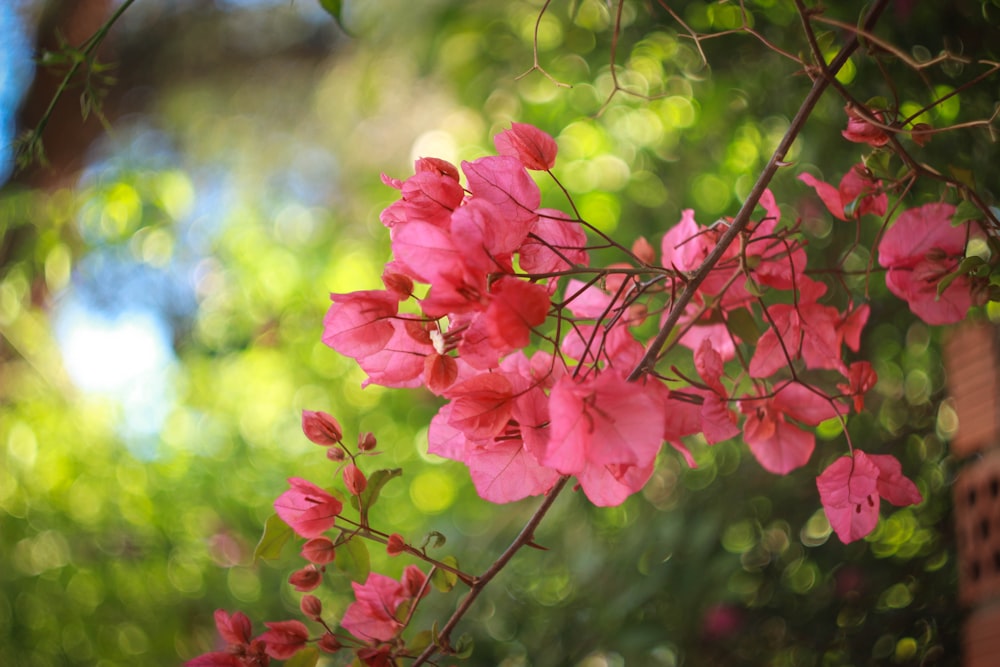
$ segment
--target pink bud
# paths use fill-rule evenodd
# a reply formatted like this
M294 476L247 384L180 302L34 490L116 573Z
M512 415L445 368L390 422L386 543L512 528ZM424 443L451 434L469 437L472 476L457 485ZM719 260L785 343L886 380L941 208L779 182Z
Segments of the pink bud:
M292 573L289 578L289 582L298 592L307 592L313 590L319 586L322 580L322 574L315 566L311 564L303 568Z
M406 545L401 535L394 533L389 536L387 544L387 553L391 556L396 556L405 551Z
M393 293L400 299L407 299L412 295L414 287L413 280L404 274L391 271L387 268L382 275L382 281L387 290Z
M328 446L339 443L342 439L342 431L338 421L326 412L303 410L302 415L302 430L309 440L319 445Z
M373 433L367 431L366 433L359 435L358 446L359 450L364 451L372 451L377 445L377 441Z
M317 597L308 594L303 596L300 602L300 609L305 616L315 621L320 621L322 613L322 603Z
M334 544L329 538L323 537L316 537L309 540L304 544L300 553L302 557L312 563L319 565L323 565L332 562L335 558L335 549Z
M336 637L331 632L326 632L317 643L319 648L325 652L331 653L335 653L341 649L342 645Z
M343 479L346 487L351 494L357 496L363 492L367 485L367 480L365 476L356 465L352 463L347 465L343 471Z

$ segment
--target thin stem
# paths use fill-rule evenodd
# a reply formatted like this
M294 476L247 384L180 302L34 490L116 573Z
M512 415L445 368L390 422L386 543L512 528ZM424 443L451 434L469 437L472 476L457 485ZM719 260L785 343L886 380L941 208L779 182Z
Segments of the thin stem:
M439 642L430 644L417 658L411 667L423 665L442 648L447 646L450 635L461 619L467 612L485 587L506 565L521 548L533 543L534 532L568 482L570 476L562 476L549 492L543 501L515 539L508 547L494 562L484 574L479 577L439 633Z
M64 76L41 117L31 133L35 141L39 141L53 114L56 105L68 89L72 80L85 62L89 63L93 53L105 39L110 29L136 0L125 0L101 27L83 43L79 52L81 57L74 58L73 63Z

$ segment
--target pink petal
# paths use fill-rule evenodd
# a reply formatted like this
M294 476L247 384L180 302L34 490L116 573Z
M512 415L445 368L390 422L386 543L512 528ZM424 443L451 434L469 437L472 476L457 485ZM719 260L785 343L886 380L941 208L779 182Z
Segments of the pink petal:
M531 125L519 123L513 123L512 128L495 136L494 141L497 150L500 155L515 157L528 169L537 170L550 170L554 165L558 148L553 138L543 131Z

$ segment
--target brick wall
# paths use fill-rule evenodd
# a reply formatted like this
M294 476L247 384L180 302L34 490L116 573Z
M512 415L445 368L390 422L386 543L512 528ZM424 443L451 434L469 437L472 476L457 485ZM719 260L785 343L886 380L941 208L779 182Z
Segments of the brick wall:
M985 325L969 325L956 329L945 344L945 359L949 392L954 400L959 422L958 431L950 446L960 466L954 487L954 502L959 564L959 600L971 610L963 631L963 667L1000 667L1000 390L1000 345L997 328Z

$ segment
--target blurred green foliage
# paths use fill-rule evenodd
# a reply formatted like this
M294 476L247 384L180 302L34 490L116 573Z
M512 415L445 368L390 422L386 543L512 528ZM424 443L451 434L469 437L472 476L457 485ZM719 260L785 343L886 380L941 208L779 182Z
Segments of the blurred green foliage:
M585 218L627 245L641 233L654 242L690 206L703 224L735 212L810 84L797 65L747 34L701 42L709 67L671 17L640 2L625 2L613 73L609 64L615 16L601 0L554 3L539 21L540 1L407 2L333 3L352 38L319 29L294 6L178 10L157 39L139 111L113 119L114 132L95 149L76 187L51 192L8 186L0 195L5 262L0 268L0 474L0 647L11 665L172 665L214 647L213 609L243 609L257 623L295 615L298 597L283 580L298 564L290 548L278 562L251 563L252 548L288 475L329 485L336 468L298 431L300 409L326 410L340 419L348 438L372 430L382 452L370 468L403 467L404 476L387 484L371 521L414 542L435 529L449 538L435 556L455 555L466 572L482 571L531 514L533 502L495 508L477 498L463 467L425 455L425 428L437 405L427 394L360 387L364 374L319 342L328 293L376 287L389 244L377 214L396 194L379 182L379 171L404 178L414 156L470 159L491 152L490 137L513 121L533 123L555 134L561 149L556 171ZM865 542L845 546L831 538L811 477L846 448L837 428L820 428L820 447L809 469L781 479L763 472L740 444L692 445L699 467L689 470L669 451L645 491L618 508L594 509L575 493L559 500L535 539L549 551L525 550L492 585L461 626L477 640L469 665L775 665L956 664L958 629L949 488L954 468L945 444L957 421L944 395L938 333L919 323L878 284L857 279L850 287L870 290L874 312L862 345L881 378L866 413L850 420L850 435L869 451L896 453L927 499L920 507L893 512ZM170 313L176 360L167 370L172 391L151 452L129 446L120 402L76 390L64 371L51 325L87 263L99 251L158 271L179 271L197 306ZM780 202L813 206L805 220L817 257L835 258L862 235L846 266L864 268L877 229L832 224L794 175L806 168L832 181L859 159L860 150L842 140L843 103L827 95L773 185ZM996 16L996 3L966 1L943 7L897 2L879 33L934 55L957 39L971 56L995 57L978 13ZM904 109L918 109L969 75L961 65L938 68L931 89L903 79L890 91L876 67L859 55L842 81L860 96L905 94ZM791 3L759 0L745 3L761 35L792 54L806 51ZM934 141L925 149L928 162L972 169L996 155L981 128ZM736 5L693 1L671 4L696 32L738 27ZM994 99L975 87L930 113L944 123L989 117ZM123 54L147 44L156 22L140 16L120 36ZM431 595L417 620L442 619L455 605L454 597ZM320 594L335 617L349 603L347 579ZM373 550L374 568L395 575L406 564ZM981 191L996 193L996 172L975 170ZM827 12L852 24L859 8L835 5ZM562 193L543 183L547 203L564 208ZM539 63L562 87L531 67L536 30Z

